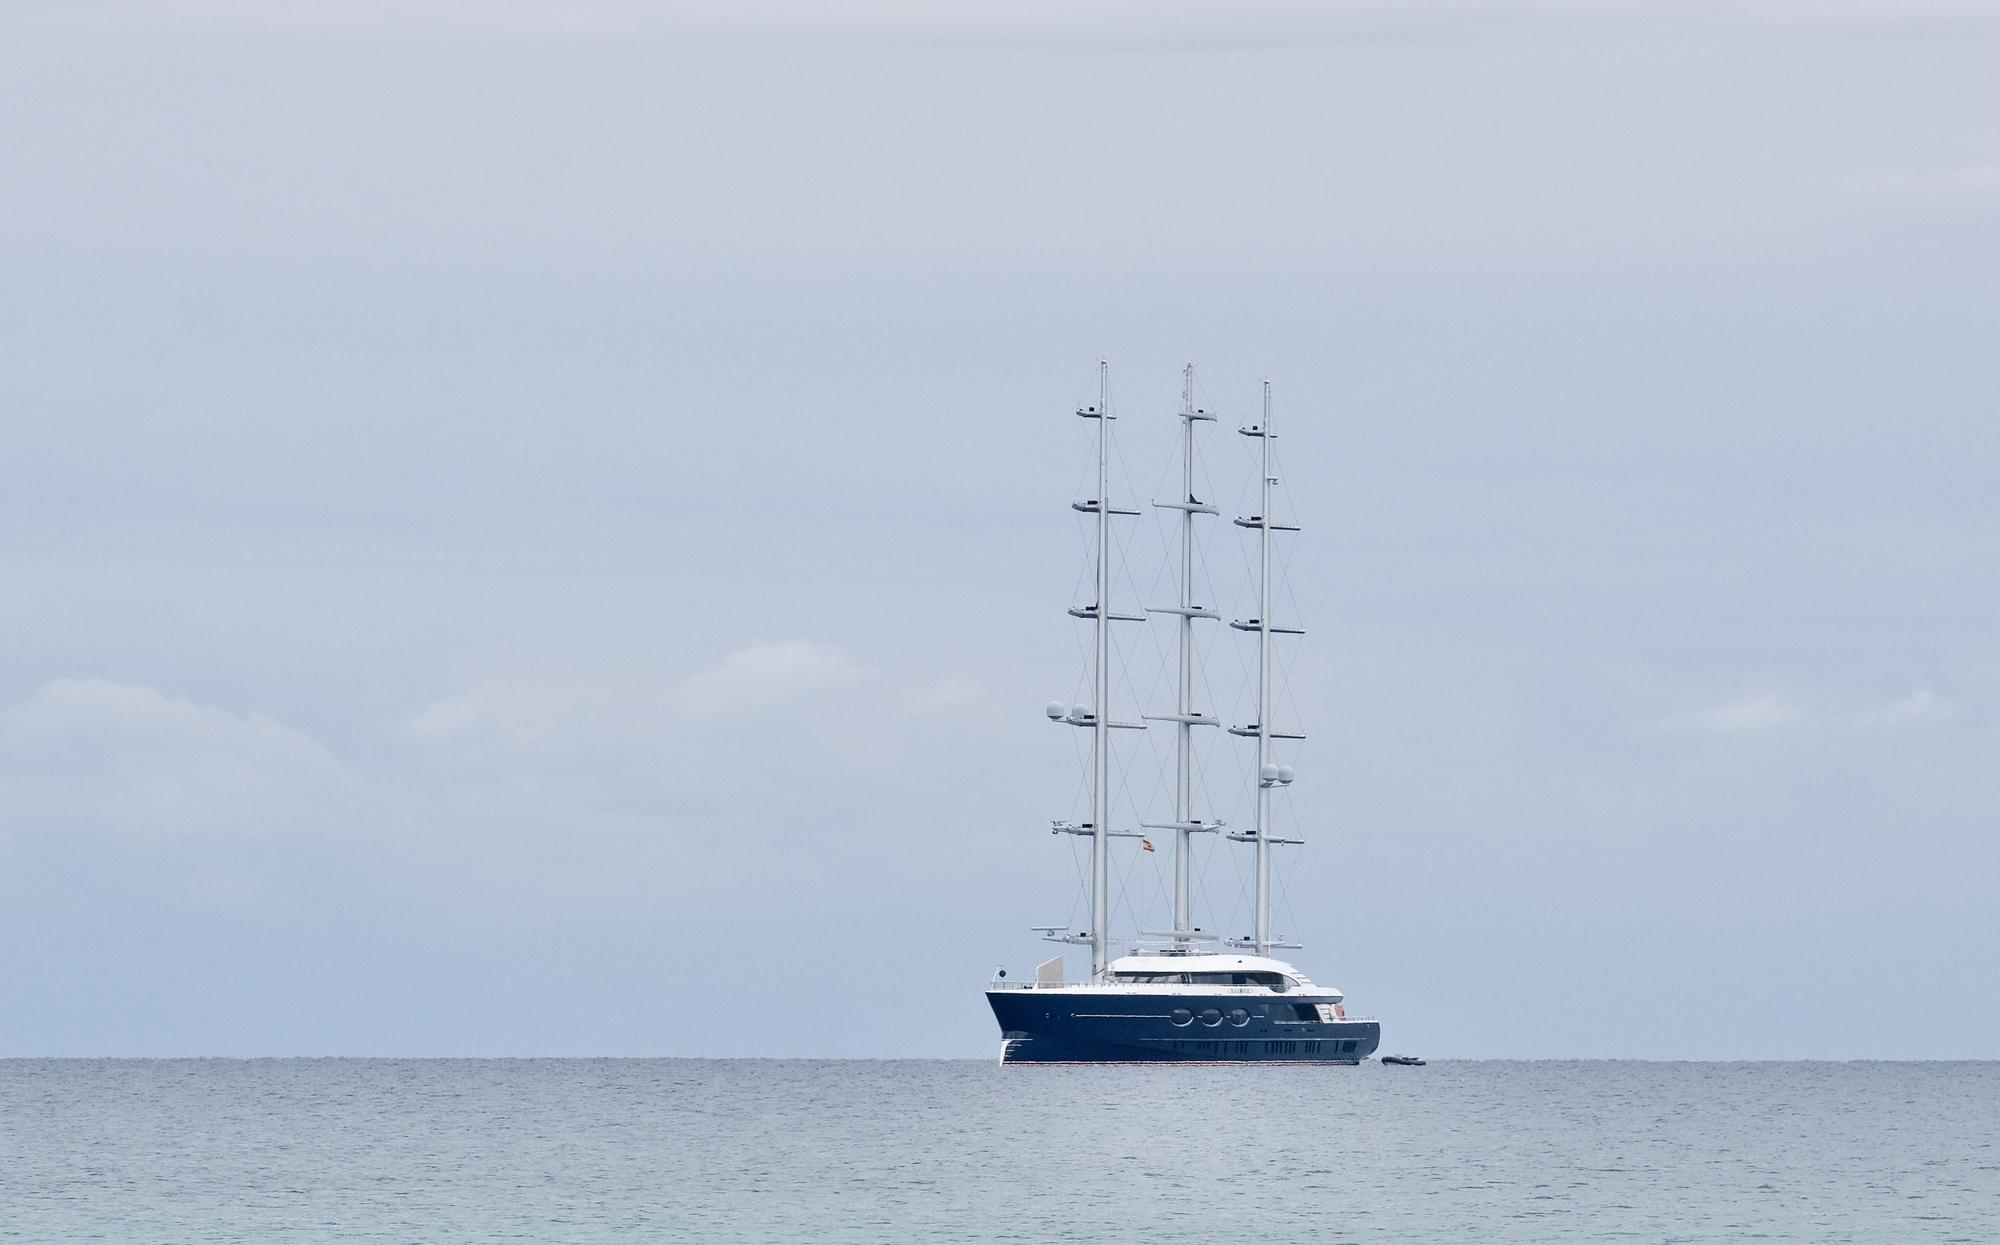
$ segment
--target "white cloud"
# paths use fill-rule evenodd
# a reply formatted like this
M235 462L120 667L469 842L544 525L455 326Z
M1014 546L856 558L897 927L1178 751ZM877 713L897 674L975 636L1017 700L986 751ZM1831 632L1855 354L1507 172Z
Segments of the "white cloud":
M1926 687L1878 706L1845 712L1811 712L1782 694L1767 692L1748 695L1713 707L1674 714L1660 722L1660 729L1676 733L1753 734L1800 726L1837 726L1859 728L1884 728L1945 719L1951 715L1954 707Z
M1740 698L1718 706L1672 715L1661 723L1662 729L1675 732L1737 734L1765 732L1805 720L1806 714L1786 697L1772 693L1761 693Z
M465 744L520 749L552 745L585 732L579 730L613 717L622 722L631 715L625 698L580 678L572 681L519 677L489 681L455 692L426 704L401 725L404 737L421 745Z
M433 743L485 732L491 725L491 715L485 703L465 695L456 695L430 702L403 724L402 730L405 735L419 743Z
M1928 688L1922 688L1880 706L1845 715L1839 719L1842 723L1862 727L1885 727L1940 720L1950 717L1955 708Z
M2000 159L1966 164L1953 168L1923 172L1906 171L1878 173L1864 180L1861 189L1866 197L1884 202L1943 208L1971 208L2000 205Z
M853 684L864 676L864 668L842 649L804 639L752 644L731 652L714 665L682 683L675 698L685 708L696 712L726 714L758 709L830 689Z
M329 806L324 796L343 768L330 752L304 734L257 712L244 713L164 694L156 689L95 679L62 678L45 684L26 700L0 711L0 806L14 828L65 827L145 835L233 835L274 833L320 823Z
M1546 0L1513 4L1463 0L1359 0L1336 7L1310 0L1276 0L1257 6L1220 6L1201 0L1105 0L1085 7L1063 0L1020 0L1006 5L940 4L923 0L860 0L836 6L808 0L693 0L665 5L646 0L195 0L73 0L37 12L40 24L150 29L218 28L317 38L599 40L661 34L868 40L957 40L986 44L1029 41L1042 45L1214 46L1398 40L1672 34L1718 36L1848 35L1893 32L1975 35L1992 31L1992 13L1976 0L1759 0L1753 3L1701 0L1665 6L1640 0Z

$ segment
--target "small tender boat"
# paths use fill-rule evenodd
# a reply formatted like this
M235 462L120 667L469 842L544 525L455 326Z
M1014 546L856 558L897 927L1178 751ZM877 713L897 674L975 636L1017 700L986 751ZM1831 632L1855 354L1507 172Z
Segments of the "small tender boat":
M1404 1055L1386 1055L1381 1057L1380 1062L1385 1065L1402 1066L1425 1066L1427 1061L1420 1057Z

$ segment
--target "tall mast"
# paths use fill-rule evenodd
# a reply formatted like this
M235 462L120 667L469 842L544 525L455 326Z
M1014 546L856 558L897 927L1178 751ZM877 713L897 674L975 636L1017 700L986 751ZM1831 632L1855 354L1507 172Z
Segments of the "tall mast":
M1108 360L1100 360L1098 416L1097 553L1094 664L1092 832L1092 901L1089 931L1093 981L1101 977L1107 968L1109 943L1108 848L1109 732L1110 515L1109 480L1109 447Z
M1178 945L1192 942L1197 933L1192 921L1191 864L1193 833L1215 830L1217 823L1198 822L1192 810L1192 731L1196 725L1215 725L1216 719L1193 708L1193 624L1197 618L1218 618L1216 611L1194 604L1194 519L1197 514L1216 514L1216 508L1199 500L1194 491L1194 424L1215 418L1194 405L1194 364L1184 366L1182 403L1179 415L1183 425L1183 475L1180 497L1172 502L1154 502L1155 507L1182 512L1178 605L1154 608L1151 612L1178 615L1178 680L1175 712L1170 715L1146 715L1154 720L1171 720L1177 723L1174 819L1167 823L1145 823L1147 828L1175 830L1172 937Z
M1281 940L1272 930L1272 847L1301 841L1275 836L1271 816L1271 792L1294 781L1292 768L1274 763L1271 740L1304 738L1293 730L1275 730L1271 722L1271 636L1302 634L1297 627L1275 625L1271 617L1271 532L1297 530L1296 526L1277 523L1272 516L1273 487L1279 482L1273 472L1271 384L1268 380L1263 384L1261 422L1238 430L1243 435L1261 439L1260 513L1235 519L1236 524L1258 531L1258 616L1252 620L1231 622L1233 629L1256 632L1258 644L1256 721L1251 725L1231 728L1231 734L1256 738L1256 823L1248 834L1230 834L1231 840L1255 844L1254 932L1247 937L1231 940L1231 945L1253 948L1258 955L1268 955L1273 948L1299 945Z
M1082 934L1066 926L1034 926L1051 941L1091 947L1093 980L1107 968L1110 942L1110 923L1108 839L1115 837L1139 837L1140 831L1113 831L1110 827L1110 731L1116 729L1144 729L1144 722L1118 722L1110 719L1110 664L1109 625L1113 622L1144 622L1144 614L1118 614L1111 608L1111 516L1137 516L1138 510L1114 507L1109 498L1110 453L1108 363L1100 359L1098 404L1077 409L1077 416L1097 420L1097 496L1072 502L1072 510L1096 516L1095 602L1070 607L1069 615L1093 623L1093 706L1050 703L1046 714L1052 721L1092 731L1091 820L1080 826L1064 819L1054 822L1052 833L1089 836L1092 842L1090 924Z
M1191 714L1190 689L1192 674L1193 618L1185 612L1179 618L1177 714L1184 719L1177 724L1175 820L1177 824L1174 866L1173 925L1175 942L1186 943L1192 935L1190 884L1191 843L1188 825L1192 821L1191 786L1192 723L1185 719ZM1183 500L1193 504L1193 443L1194 417L1193 394L1194 366L1190 363L1184 367L1181 415L1183 427ZM1192 605L1193 567L1193 510L1182 511L1180 595L1178 603L1184 612Z
M1272 880L1269 769L1271 765L1270 670L1271 603L1270 598L1272 466L1271 385L1264 381L1261 434L1262 466L1259 542L1258 685L1257 718L1257 772L1255 866L1255 949L1257 955L1268 956L1273 942L1271 923L1271 884Z

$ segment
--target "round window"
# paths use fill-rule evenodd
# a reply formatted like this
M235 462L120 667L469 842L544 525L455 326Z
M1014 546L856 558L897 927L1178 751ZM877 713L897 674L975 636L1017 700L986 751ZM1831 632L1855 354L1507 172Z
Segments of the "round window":
M1248 1025L1250 1017L1248 1012L1240 1007L1232 1010L1228 1013L1228 1019L1231 1025L1241 1028Z
M1205 1026L1216 1027L1222 1023L1222 1014L1218 1009L1211 1008L1203 1010L1200 1014L1200 1019Z
M1172 1024L1178 1027L1184 1027L1192 1024L1193 1014L1189 1009L1183 1008L1176 1008L1168 1015Z

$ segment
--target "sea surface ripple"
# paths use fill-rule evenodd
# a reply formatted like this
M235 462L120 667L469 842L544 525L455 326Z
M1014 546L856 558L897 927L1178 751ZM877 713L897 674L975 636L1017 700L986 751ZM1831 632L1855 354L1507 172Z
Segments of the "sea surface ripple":
M985 1061L431 1060L0 1060L0 1240L158 1242L815 1241L1477 1242L1628 1241L1996 1242L2000 1231L2000 1063L1809 1063L1437 1062L1425 1068L1161 1066L1002 1068Z

